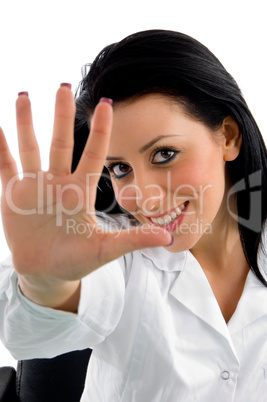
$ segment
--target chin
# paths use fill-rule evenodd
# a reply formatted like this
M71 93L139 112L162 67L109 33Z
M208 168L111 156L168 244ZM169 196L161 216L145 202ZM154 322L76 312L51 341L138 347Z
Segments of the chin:
M174 253L182 252L184 251L191 250L198 242L201 238L202 238L203 234L199 234L193 235L194 234L186 235L182 234L176 235L174 233L174 241L172 245L164 247L167 251Z

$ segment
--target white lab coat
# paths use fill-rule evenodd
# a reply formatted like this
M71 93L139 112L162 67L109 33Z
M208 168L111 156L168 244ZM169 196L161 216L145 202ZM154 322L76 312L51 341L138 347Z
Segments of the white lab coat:
M17 274L13 271L11 259L2 264L0 298L1 336L5 345L17 359L50 357L73 350L90 347L94 349L89 365L85 388L82 398L83 402L252 402L267 402L267 290L251 271L248 275L244 290L235 312L230 321L226 324L208 281L200 265L190 252L171 253L162 248L138 250L110 263L83 279L79 311L78 315L41 307L25 299L19 291L17 284ZM259 258L262 271L266 277L267 267L266 258L260 253Z

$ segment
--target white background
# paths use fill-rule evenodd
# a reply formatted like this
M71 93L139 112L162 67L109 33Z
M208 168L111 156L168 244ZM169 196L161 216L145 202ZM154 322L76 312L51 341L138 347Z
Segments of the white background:
M267 63L266 43L267 39L266 6L264 0L226 0L222 1L210 0L137 0L133 1L113 0L49 0L42 2L31 0L0 0L0 124L4 131L13 154L20 166L17 147L15 117L15 100L19 91L28 91L32 102L35 130L40 146L43 162L43 168L47 170L49 144L52 130L55 93L61 82L71 82L74 91L81 78L81 66L92 61L98 52L105 46L137 31L156 28L176 30L191 35L210 48L234 77L238 83L257 122L266 140L267 137L266 102L267 83L266 79ZM15 361L0 343L0 366L9 365L17 365ZM0 222L0 261L9 254Z

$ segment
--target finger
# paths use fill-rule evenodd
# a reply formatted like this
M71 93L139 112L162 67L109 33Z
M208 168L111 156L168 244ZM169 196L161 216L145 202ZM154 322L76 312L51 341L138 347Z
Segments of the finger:
M113 112L112 111L112 101L109 99L103 98L97 106L95 110L91 125L90 134L83 153L75 173L81 181L86 181L92 190L90 192L90 205L94 207L97 185L102 172L104 163L108 150L110 136L111 132Z
M74 100L70 84L61 84L56 96L55 113L54 126L50 154L50 165L49 170L56 175L70 174L74 142L74 130L75 108Z
M109 253L109 261L110 259L110 254L112 254L112 259L118 258L121 256L139 249L150 247L166 246L171 246L173 241L173 237L170 233L163 229L157 226L151 225L141 225L136 227L129 230L123 230L115 232L110 233L112 239L110 245L104 245L102 241L101 249L103 253ZM105 256L101 257L105 260Z
M40 156L38 144L34 132L32 119L31 106L30 101L26 93L22 93L18 98L16 104L17 127L18 135L19 150L22 167L24 172L38 172L41 168Z
M11 178L17 175L17 169L15 161L10 152L9 149L6 139L3 132L1 128L0 129L0 173L3 190L4 193L4 191L6 186Z

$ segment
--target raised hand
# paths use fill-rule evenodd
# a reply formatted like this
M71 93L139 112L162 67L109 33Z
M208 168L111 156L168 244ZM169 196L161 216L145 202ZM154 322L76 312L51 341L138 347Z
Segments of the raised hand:
M0 170L2 185L2 199L1 204L3 224L8 244L12 253L14 266L20 276L20 285L24 294L35 302L55 307L62 307L78 291L80 279L106 263L124 254L139 248L170 244L170 234L160 229L156 232L147 230L111 232L101 230L97 224L94 209L97 185L108 149L112 125L112 106L104 100L96 107L92 122L90 135L80 162L74 173L70 173L73 147L73 132L75 112L75 104L71 90L67 86L63 86L57 91L53 134L50 155L50 164L48 172L42 172L39 150L33 129L30 100L26 95L20 95L16 103L18 136L20 156L23 169L23 179L19 179L15 162L9 150L2 130L0 130ZM82 233L67 229L70 221L87 229ZM49 300L47 295L49 290Z

